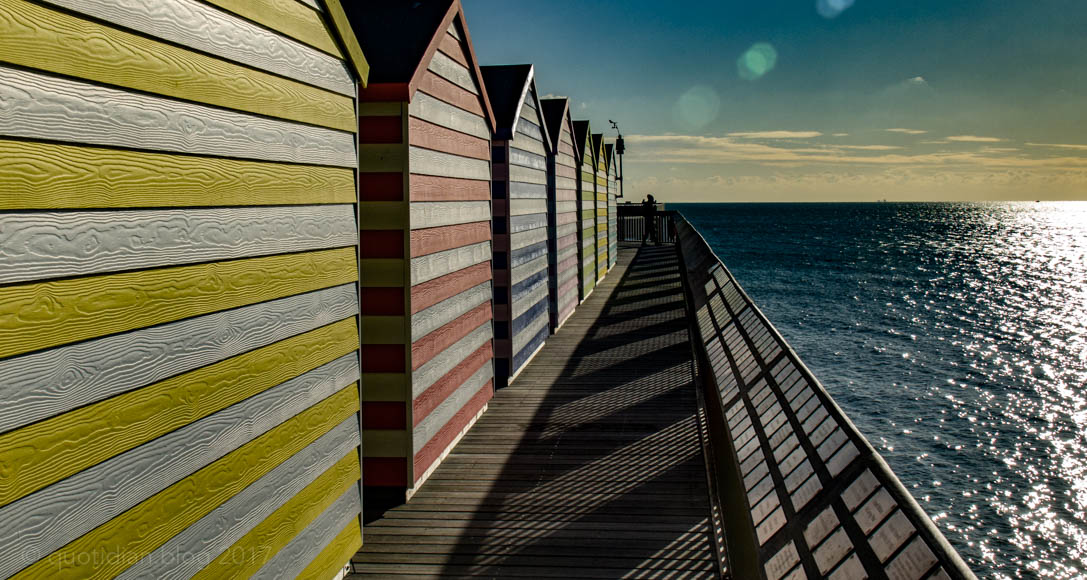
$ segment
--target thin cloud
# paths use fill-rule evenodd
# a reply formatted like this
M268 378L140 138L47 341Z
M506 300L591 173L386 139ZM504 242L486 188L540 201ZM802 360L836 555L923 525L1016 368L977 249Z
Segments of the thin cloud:
M1087 151L1087 145L1081 144L1057 144L1035 143L1028 143L1025 144L1032 147L1042 147L1063 149Z
M849 133L835 133L830 136L834 137L848 137L849 135Z
M899 133L901 134L916 135L926 134L929 131L923 130L919 130L904 128L890 128L885 130L888 132Z
M748 139L804 139L820 137L823 133L815 131L762 131L760 132L737 132L728 134L729 137Z
M956 136L951 136L947 137L948 141L956 142L977 143L993 143L1006 141L1005 139L970 135L960 135Z
M898 146L878 145L837 145L830 147L834 149L868 151L883 151L900 150L904 148Z

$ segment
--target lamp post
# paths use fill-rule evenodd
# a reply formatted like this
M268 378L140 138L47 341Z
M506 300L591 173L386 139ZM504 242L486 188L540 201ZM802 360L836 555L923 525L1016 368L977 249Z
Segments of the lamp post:
M617 133L617 139L615 145L615 149L616 153L619 158L619 174L617 178L620 185L620 192L617 198L623 198L625 187L623 183L624 179L622 158L625 151L625 145L623 137L616 122L608 120L612 127Z

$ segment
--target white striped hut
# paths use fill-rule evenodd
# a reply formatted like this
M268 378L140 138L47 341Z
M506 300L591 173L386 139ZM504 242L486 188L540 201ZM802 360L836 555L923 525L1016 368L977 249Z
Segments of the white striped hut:
M358 323L356 94L369 69L338 0L45 0L0 2L0 225L0 527L0 578L334 577L361 545Z
M482 73L495 116L495 129L492 141L493 182L492 193L494 259L493 263L494 287L495 369L497 387L508 385L543 346L550 331L548 268L549 258L548 235L547 161L551 145L534 81L534 68L530 65L482 66Z
M579 216L578 243L578 253L579 298L582 303L589 297L595 288L597 279L596 252L596 227L595 158L589 121L573 121L578 176L577 185L577 209Z
M578 237L580 217L578 213L578 165L574 140L574 129L570 114L570 100L566 98L542 99L541 103L552 146L548 161L549 252L551 318L552 332L557 331L573 313L578 303L579 292L578 281L579 248Z

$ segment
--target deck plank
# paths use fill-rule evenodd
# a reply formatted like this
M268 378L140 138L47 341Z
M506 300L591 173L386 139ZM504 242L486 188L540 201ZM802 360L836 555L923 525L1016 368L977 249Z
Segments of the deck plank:
M617 266L509 387L499 390L482 417L408 504L393 509L364 529L365 546L353 560L353 578L384 576L428 578L462 576L509 577L618 577L707 578L721 575L711 527L705 464L699 432L687 323L677 261L673 247L622 249Z

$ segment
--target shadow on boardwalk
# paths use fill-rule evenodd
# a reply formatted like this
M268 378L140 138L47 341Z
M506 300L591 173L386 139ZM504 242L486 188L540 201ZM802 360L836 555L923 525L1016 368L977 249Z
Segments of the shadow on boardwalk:
M446 576L600 578L629 577L693 578L714 577L719 569L709 522L709 508L681 284L673 246L622 251L618 265L512 385L498 392L484 415L408 504L392 510L364 530L365 548L354 559L355 576L431 577Z

